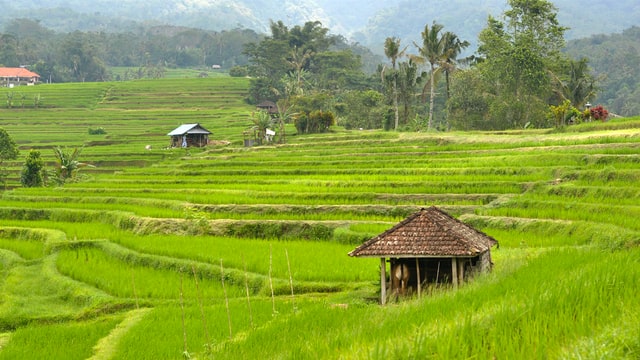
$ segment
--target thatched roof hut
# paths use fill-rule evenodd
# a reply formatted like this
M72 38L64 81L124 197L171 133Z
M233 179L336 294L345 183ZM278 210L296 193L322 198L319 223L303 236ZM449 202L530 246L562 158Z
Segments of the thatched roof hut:
M381 303L385 304L387 289L397 296L415 292L420 295L421 289L429 283L451 283L456 286L475 273L489 271L492 267L490 249L498 243L494 238L461 222L434 206L416 212L390 229L364 243L348 254L354 257L379 257L381 261ZM389 283L387 283L386 264L388 257L390 262Z

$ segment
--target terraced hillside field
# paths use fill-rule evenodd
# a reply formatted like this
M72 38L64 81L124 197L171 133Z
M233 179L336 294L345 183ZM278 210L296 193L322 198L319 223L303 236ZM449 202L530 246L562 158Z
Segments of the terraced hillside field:
M289 124L286 144L246 148L241 145L253 108L242 101L248 84L247 79L213 78L44 86L19 89L45 98L40 107L0 109L0 125L20 144L21 158L3 164L8 174L0 205L0 359L163 359L196 358L394 359L425 358L573 359L596 358L637 359L640 355L640 150L640 119L616 119L606 123L583 124L558 131L547 129L493 133L407 133L335 130L331 133L300 136ZM493 249L494 270L456 289L433 285L421 296L379 306L379 259L352 259L346 254L366 239L381 233L420 208L435 205L499 240L500 246ZM81 160L96 166L81 169L79 180L60 187L20 188L19 173L28 149L38 149L53 168L53 146L83 147ZM213 144L203 149L168 149L168 132L182 123L199 123L213 132ZM106 134L89 135L88 128L104 127Z

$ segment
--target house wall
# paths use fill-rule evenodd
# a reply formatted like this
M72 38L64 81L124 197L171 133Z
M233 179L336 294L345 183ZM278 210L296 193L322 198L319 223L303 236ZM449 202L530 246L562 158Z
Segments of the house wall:
M37 83L37 78L33 78L27 77L28 78L20 77L3 77L1 78L0 79L0 83L4 86L9 86L9 84L13 84L14 86L23 85L32 85L36 83Z

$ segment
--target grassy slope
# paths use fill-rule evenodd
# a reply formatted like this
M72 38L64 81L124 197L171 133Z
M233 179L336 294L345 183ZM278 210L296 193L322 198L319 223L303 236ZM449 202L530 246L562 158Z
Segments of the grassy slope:
M1 330L0 358L14 358L29 348L31 358L66 358L41 342L75 343L68 351L79 357L113 355L117 358L180 358L185 351L200 358L491 358L638 358L640 351L639 279L640 229L638 222L640 119L588 124L558 132L539 130L492 133L437 133L429 134L346 131L306 136L287 135L287 145L242 149L243 131L250 126L251 108L241 102L247 79L213 78L42 86L19 89L28 95L42 94L41 108L0 109L0 123L18 142L24 155L29 148L40 148L46 160L52 162L51 146L85 146L80 159L98 166L83 171L82 181L59 188L5 190L0 201ZM502 245L494 251L495 271L455 291L429 288L430 296L384 307L377 306L377 259L352 259L345 255L359 242L390 227L417 208L436 204L496 237ZM201 122L220 142L205 149L165 149L168 132L181 123ZM10 187L16 186L22 159L8 163ZM125 326L128 311L140 307L134 322ZM88 128L105 127L106 135L88 135ZM77 330L92 334L77 339Z

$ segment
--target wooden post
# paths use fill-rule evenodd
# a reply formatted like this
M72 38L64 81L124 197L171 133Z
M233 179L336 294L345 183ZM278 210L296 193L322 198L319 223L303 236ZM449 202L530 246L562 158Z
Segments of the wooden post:
M385 258L381 258L380 271L381 291L381 303L383 306L386 302L386 263Z
M458 284L458 280L457 269L458 268L457 263L457 258L453 257L452 260L452 282L454 286L454 288L457 288Z
M421 288L420 267L419 258L416 258L416 265L417 283L417 293L419 299L421 296Z
M461 284L464 282L464 267L465 261L463 260L459 260L458 263L458 283Z

